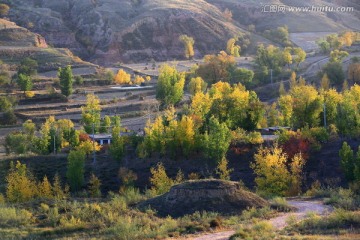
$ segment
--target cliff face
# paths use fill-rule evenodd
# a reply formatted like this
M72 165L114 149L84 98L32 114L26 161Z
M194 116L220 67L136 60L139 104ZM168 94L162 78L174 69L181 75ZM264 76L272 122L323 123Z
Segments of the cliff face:
M183 46L178 39L179 35L186 34L195 38L195 53L197 57L210 53L217 52L225 48L226 42L229 38L245 32L249 24L255 24L258 31L281 26L285 24L289 25L290 31L337 31L347 28L346 24L353 26L360 26L358 11L359 5L353 0L334 0L330 1L320 0L311 0L309 4L323 5L332 4L336 6L355 6L356 11L352 13L317 13L305 14L285 13L267 14L261 12L261 3L251 0L200 0L196 1L184 0L64 0L13 0L9 16L14 21L24 27L32 26L31 30L44 36L48 42L57 47L66 47L82 57L100 63L123 61L143 61L152 58L160 60L179 58L183 57ZM272 0L268 3L295 5L300 1L288 0ZM265 41L261 37L255 36L256 41L252 41L253 45L258 41ZM232 10L232 18L225 14L226 9Z

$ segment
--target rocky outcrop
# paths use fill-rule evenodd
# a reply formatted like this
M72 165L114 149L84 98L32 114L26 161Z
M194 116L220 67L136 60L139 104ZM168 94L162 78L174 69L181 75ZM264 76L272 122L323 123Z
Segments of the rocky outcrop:
M159 215L164 216L169 215L175 217L193 213L196 211L206 211L219 212L225 214L238 214L242 211L248 208L254 207L258 208L263 207L268 205L267 201L263 199L255 194L245 190L236 182L217 180L211 180L189 181L172 187L168 193L143 202L139 204L139 208L145 208L149 206L153 209L155 209Z
M3 46L12 46L33 47L46 48L47 44L44 38L40 35L32 32L25 28L20 27L15 24L15 23L8 21L4 19L0 19L0 45Z

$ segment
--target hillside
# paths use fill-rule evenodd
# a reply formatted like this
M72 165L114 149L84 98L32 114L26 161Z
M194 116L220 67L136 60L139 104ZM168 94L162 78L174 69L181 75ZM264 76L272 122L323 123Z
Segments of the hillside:
M0 59L6 63L11 64L18 64L23 58L30 57L38 61L40 67L38 71L44 71L56 69L61 66L69 65L70 64L74 66L87 66L92 64L83 61L79 58L73 55L72 52L64 48L53 48L48 45L44 37L39 34L32 32L25 28L19 26L14 23L0 18Z
M183 47L178 38L182 33L194 37L195 41L196 57L224 49L228 38L244 33L248 33L246 29L249 24L254 24L258 33L287 23L290 32L330 32L339 31L349 28L357 29L360 25L359 14L359 5L356 0L327 1L317 0L307 1L306 5L324 6L353 6L356 11L348 13L265 13L261 12L262 4L255 1L245 0L202 0L198 1L180 0L161 1L157 0L79 0L75 1L69 0L60 1L50 0L13 0L11 6L9 18L22 26L33 28L31 30L44 36L49 43L57 47L66 47L82 57L91 60L103 63L113 63L117 61L131 62L149 60L153 57L157 60L165 60L182 57ZM300 1L288 0L272 0L267 2L281 5L298 6ZM257 34L252 33L250 42L254 45L265 40ZM232 11L232 19L223 14L227 8Z

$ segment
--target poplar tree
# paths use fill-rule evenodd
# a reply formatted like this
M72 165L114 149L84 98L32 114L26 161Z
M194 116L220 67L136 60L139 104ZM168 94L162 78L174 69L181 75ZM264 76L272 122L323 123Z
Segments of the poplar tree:
M58 69L58 76L60 80L60 83L61 93L67 97L71 95L73 91L73 75L72 71L71 66L67 66L67 67Z

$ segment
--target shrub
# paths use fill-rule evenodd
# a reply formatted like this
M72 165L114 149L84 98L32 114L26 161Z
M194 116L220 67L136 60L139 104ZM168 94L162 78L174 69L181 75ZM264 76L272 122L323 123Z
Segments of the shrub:
M251 207L253 208L249 208L243 211L240 217L241 220L246 221L250 220L254 218L263 219L268 219L273 216L274 216L275 212L275 211L270 209L270 207L259 208Z
M360 227L360 216L359 212L352 212L342 209L335 209L331 214L325 217L319 217L318 215L314 214L310 216L306 219L296 224L291 229L296 230L301 233L305 233L309 234L314 233L318 234L320 233L325 234L323 233L330 234L339 233L340 230L348 230L352 228L356 229Z
M230 175L232 171L233 173L233 169L229 169L228 166L228 160L224 157L218 164L217 168L216 169L216 173L219 177L220 179L225 180L230 180Z
M33 98L35 96L35 92L33 91L25 91L25 97L28 98Z
M278 197L274 197L276 198L271 199L271 207L277 209L278 211L285 212L289 212L295 209L291 206L289 204L286 200L285 198Z
M237 233L230 237L231 240L244 239L256 239L261 240L274 239L275 235L273 227L269 222L262 221L262 222L257 223L250 227L242 226L240 228L237 232Z
M88 190L91 197L101 197L101 189L100 191L101 181L93 174L92 173L89 181Z
M144 200L145 197L140 193L139 189L132 187L128 187L130 188L127 188L119 194L125 199L127 205L132 205L143 200Z
M336 206L334 207L342 208L346 210L354 210L359 208L360 206L359 197L358 197L349 189L339 188L339 189L335 191L335 190L331 192L330 197L325 199L324 201L326 204L330 204Z
M13 207L0 207L0 226L5 227L16 227L21 226L28 225L32 223L34 219L32 213L26 210L22 209L17 209Z
M158 195L168 192L170 189L172 185L173 187L174 181L170 178L168 177L166 173L165 168L162 163L158 163L156 167L149 168L152 175L150 178L150 182L152 185L151 190L155 192Z

